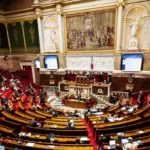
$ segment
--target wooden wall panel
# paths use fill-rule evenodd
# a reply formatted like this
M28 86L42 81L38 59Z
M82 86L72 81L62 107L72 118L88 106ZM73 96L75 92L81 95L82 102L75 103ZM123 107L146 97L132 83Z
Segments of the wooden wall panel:
M120 91L125 91L126 89L126 83L128 83L128 79L130 78L127 77L112 77L112 83L111 90ZM146 78L133 78L134 90L134 92L137 92L141 90L146 90L150 89L150 78L144 77Z

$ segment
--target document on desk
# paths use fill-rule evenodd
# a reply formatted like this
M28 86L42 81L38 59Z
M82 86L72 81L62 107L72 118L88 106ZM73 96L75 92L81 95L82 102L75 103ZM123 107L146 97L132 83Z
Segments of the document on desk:
M143 141L141 140L137 140L139 141L135 141L138 145L143 143Z
M137 132L140 134L143 134L144 132L145 131L141 130Z
M26 146L28 146L33 147L35 143L27 143Z
M55 149L55 146L53 145L48 145L48 148Z
M124 132L118 132L117 135L122 136L124 136Z
M88 137L81 137L80 140L83 141L88 141L89 140Z

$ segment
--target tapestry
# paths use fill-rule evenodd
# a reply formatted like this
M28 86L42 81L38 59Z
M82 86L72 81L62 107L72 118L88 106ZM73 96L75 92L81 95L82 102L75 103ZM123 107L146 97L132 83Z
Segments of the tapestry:
M110 50L114 49L115 28L115 10L109 10L107 11L103 11L91 12L74 15L70 15L66 16L66 22L67 46L66 44L67 50L75 51L76 50L98 50L105 49Z
M0 55L9 54L10 51L9 50L8 42L6 28L4 24L2 23L0 23Z
M25 49L23 37L23 33L21 25L21 22L17 22L15 23L9 23L8 25L8 29L10 41L12 52L13 53L25 53Z
M25 37L26 45L28 54L29 53L38 53L40 50L39 46L39 42L38 29L37 20L33 20L29 21L25 21L24 24L23 28L24 27Z

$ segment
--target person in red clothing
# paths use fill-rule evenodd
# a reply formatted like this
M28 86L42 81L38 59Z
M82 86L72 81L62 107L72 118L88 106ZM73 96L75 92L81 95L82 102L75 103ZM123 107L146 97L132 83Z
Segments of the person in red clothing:
M150 104L150 93L148 93L147 98L147 104Z

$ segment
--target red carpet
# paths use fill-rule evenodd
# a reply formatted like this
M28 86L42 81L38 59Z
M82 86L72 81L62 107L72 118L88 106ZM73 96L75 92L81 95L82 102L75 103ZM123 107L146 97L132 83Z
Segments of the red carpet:
M97 145L96 141L92 128L91 128L89 123L84 119L84 122L87 128L88 134L88 136L90 140L90 144L94 145L93 146L93 150L97 150Z

